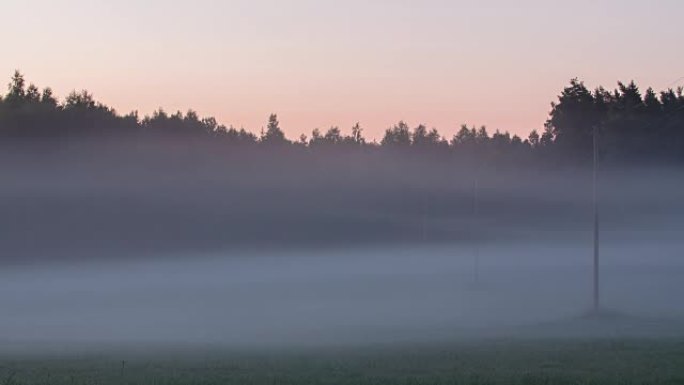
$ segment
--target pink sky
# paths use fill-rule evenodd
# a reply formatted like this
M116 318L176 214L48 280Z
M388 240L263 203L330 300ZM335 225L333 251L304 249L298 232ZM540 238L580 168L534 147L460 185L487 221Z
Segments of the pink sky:
M449 0L345 0L284 0L172 1L29 0L0 5L4 33L0 35L3 58L0 62L0 71L8 80L14 68L23 71L29 80L41 86L51 86L60 97L75 89L88 89L101 101L124 113L137 109L143 116L162 106L167 111L194 109L201 115L215 116L220 122L258 132L271 112L278 113L283 127L290 138L336 124L346 131L359 120L369 138L379 138L384 129L402 118L413 126L424 123L450 137L463 122L525 135L532 129L541 129L554 98L573 76L581 78L591 87L602 85L613 88L618 80L635 80L642 87L663 89L684 75L681 19L684 3L678 0L644 1L502 1L478 2Z

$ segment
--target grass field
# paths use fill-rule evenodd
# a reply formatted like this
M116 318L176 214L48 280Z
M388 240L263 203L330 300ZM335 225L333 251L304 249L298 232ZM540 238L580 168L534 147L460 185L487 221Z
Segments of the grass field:
M315 349L295 351L244 352L240 353L215 350L164 351L157 354L94 354L72 355L68 358L2 357L0 364L0 384L325 384L684 384L684 339L674 340L621 339L617 340L553 340L535 341L505 340L444 345L408 345L365 348Z

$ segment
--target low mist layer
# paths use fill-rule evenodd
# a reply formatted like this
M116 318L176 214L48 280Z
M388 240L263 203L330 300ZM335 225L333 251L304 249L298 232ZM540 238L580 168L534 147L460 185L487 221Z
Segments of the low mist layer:
M276 248L332 248L362 245L495 242L506 241L571 240L586 241L592 225L591 174L589 167L522 166L455 161L452 157L439 158L425 157L419 153L350 151L343 153L256 151L217 152L215 148L180 143L138 147L135 143L75 142L64 148L50 143L48 151L38 151L36 147L16 148L2 154L0 198L0 259L22 263L50 259L121 259L128 256L207 253L233 249ZM628 168L611 166L601 172L600 191L602 218L607 236L644 240L676 239L684 208L680 198L684 190L680 170L669 168Z
M684 331L660 320L677 320L684 316L679 296L684 288L684 264L680 258L682 243L664 245L644 259L645 245L623 242L606 247L603 265L604 306L640 321L621 328L619 324L593 330L578 319L590 307L590 247L574 244L509 244L482 247L476 261L472 249L460 247L431 247L354 249L323 253L286 253L253 255L189 255L173 260L56 264L39 267L9 269L0 274L0 303L3 309L0 337L5 349L106 347L172 345L215 345L228 347L338 345L492 337L592 336L596 337L669 335Z
M186 344L236 347L334 345L507 336L640 336L681 335L684 264L680 234L683 209L681 170L673 168L609 166L601 170L599 189L602 233L602 304L621 321L604 324L581 319L591 304L592 213L591 172L587 166L524 166L463 162L398 151L292 152L285 150L217 152L216 148L177 142L154 145L132 142L107 143L86 141L55 145L16 147L3 152L0 210L1 269L0 274L0 339L7 350L45 351L49 349Z

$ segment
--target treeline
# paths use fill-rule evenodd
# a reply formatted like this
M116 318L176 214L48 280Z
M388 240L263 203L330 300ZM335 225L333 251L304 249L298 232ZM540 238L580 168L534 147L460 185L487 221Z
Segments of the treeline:
M412 242L535 241L542 239L585 239L592 222L591 177L587 167L565 167L567 163L591 160L593 126L601 129L603 159L663 159L683 161L682 90L670 90L658 95L649 90L642 96L634 84L622 85L613 92L587 90L579 81L572 81L553 106L544 131L523 138L503 132L488 132L485 127L462 127L451 139L424 125L395 124L377 141L367 140L359 123L344 131L336 127L291 139L286 137L275 114L258 134L221 125L213 118L202 118L193 112L169 114L159 110L150 116L122 115L95 100L89 92L75 92L59 101L50 90L29 85L18 72L0 100L0 214L0 260L38 258L148 255L259 247L320 247ZM602 205L602 221L609 229L623 229L633 224L662 233L676 220L681 200L681 168L657 167L640 174L618 163L611 172L604 172L600 192L609 198Z
M549 118L545 124L547 137L552 140L555 154L562 157L577 156L586 157L591 153L594 127L599 129L601 141L601 152L606 159L623 160L651 160L684 161L684 103L683 88L669 89L658 94L650 87L643 94L633 81L628 84L618 83L618 88L611 92L600 86L591 92L581 81L573 79L560 95L557 102L553 103Z
M556 161L589 159L592 149L592 133L595 126L601 131L601 153L606 159L640 161L645 160L684 161L684 98L681 87L676 90L670 89L657 94L650 87L643 95L633 81L628 84L619 83L618 88L611 92L601 87L591 91L580 81L573 79L551 106L551 111L543 132L532 131L526 139L497 130L491 135L485 127L469 127L464 124L453 138L445 138L435 128L429 129L423 124L413 128L402 121L387 129L379 142L365 140L361 125L357 124L345 135L339 127L332 127L323 133L317 128L308 136L303 134L296 140L288 139L281 128L276 115L271 115L265 128L257 135L242 128L226 127L212 118L200 118L195 111L168 113L161 109L142 118L135 112L124 115L97 101L86 91L70 93L62 102L57 99L50 88L40 89L32 84L28 85L23 75L17 71L12 78L6 95L0 95L0 139L76 137L131 136L138 138L171 137L206 139L218 144L223 143L244 146L274 146L317 149L381 148L386 149L419 149L425 152L437 154L456 153L465 157L491 157L509 160L540 160Z

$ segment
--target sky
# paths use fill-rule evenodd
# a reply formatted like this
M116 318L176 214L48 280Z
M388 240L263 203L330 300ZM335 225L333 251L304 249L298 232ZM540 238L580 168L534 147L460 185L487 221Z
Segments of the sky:
M192 0L117 0L3 0L0 6L2 22L0 72L8 80L16 68L39 87L49 86L62 98L72 90L88 89L97 99L125 114L135 109L143 116L160 107L170 112L192 108L203 116L215 116L219 122L259 133L271 112L278 114L284 131L291 138L336 124L346 133L355 122L360 122L368 138L380 138L385 129L400 120L438 128L446 137L454 134L461 124L481 125L526 136L531 129L542 129L552 103L571 78L577 77L590 86L615 87L618 80L635 80L644 90L648 85L658 90L684 84L684 52L682 48L684 4L681 0L558 1L360 0Z

